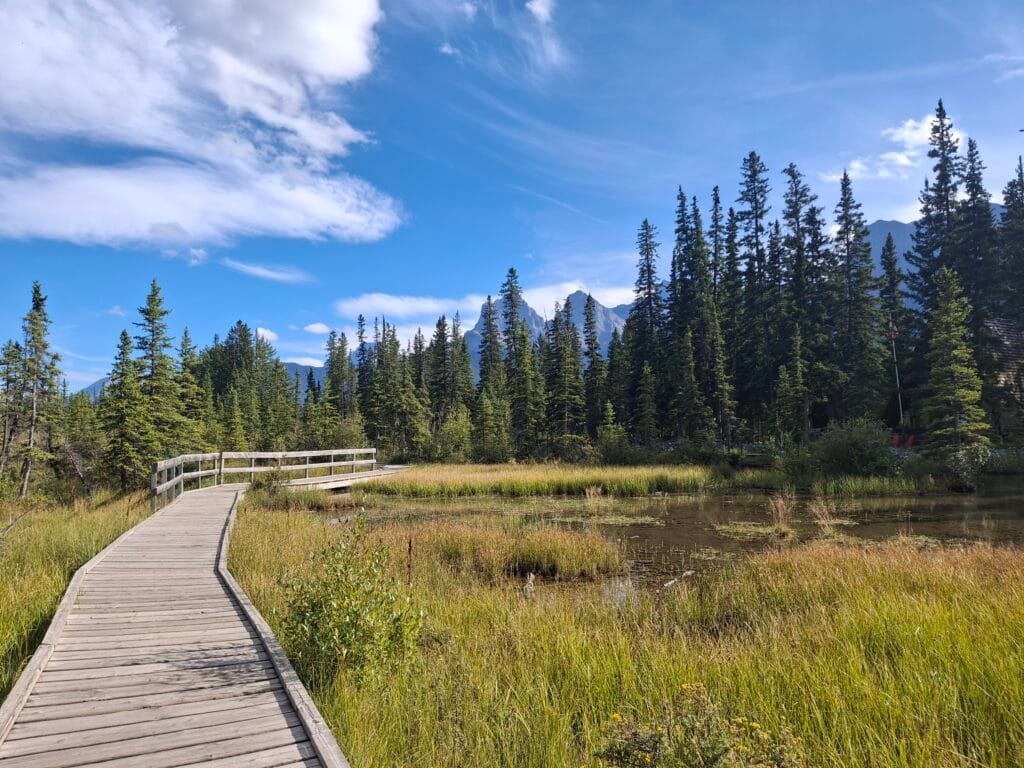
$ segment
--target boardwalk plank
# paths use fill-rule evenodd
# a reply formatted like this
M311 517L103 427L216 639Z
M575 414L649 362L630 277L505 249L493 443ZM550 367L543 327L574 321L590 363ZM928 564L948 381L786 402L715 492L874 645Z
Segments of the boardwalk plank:
M236 490L216 486L184 495L121 539L75 578L74 588L46 642L50 643L32 678L6 734L0 722L0 768L62 768L76 766L171 768L179 766L325 766L329 768L348 768L332 740L324 742L324 726L295 677L262 620L225 570L222 542Z

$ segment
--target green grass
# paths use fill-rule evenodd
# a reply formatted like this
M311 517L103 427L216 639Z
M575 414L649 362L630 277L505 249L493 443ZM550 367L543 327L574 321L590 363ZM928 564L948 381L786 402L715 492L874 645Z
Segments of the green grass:
M362 485L367 496L437 499L475 498L487 496L518 498L554 496L593 497L598 496L631 497L665 494L716 492L721 493L794 491L793 485L781 470L769 468L746 468L732 471L725 467L680 465L648 466L582 466L551 464L498 465L423 465ZM869 477L843 476L817 480L809 490L816 495L842 498L901 495L940 490L933 480L882 476Z
M69 506L52 506L28 511L0 540L0 696L6 695L15 682L22 668L41 640L74 572L116 537L148 515L148 506L139 494L121 499L96 501L80 500Z
M806 766L931 768L953 766L1016 766L1024 764L1024 555L1018 550L977 546L965 549L921 548L910 542L866 547L821 543L794 547L712 569L665 591L636 591L619 581L543 582L528 596L504 566L526 533L570 575L575 561L594 541L496 521L487 523L393 523L369 531L389 546L395 577L427 619L418 649L405 664L357 682L342 673L331 686L315 691L316 700L352 763L364 767L515 766L525 768L577 768L590 765L614 712L657 723L667 702L688 684L702 683L726 716L749 718L773 733L787 727L800 737ZM278 577L332 540L344 528L312 515L261 511L250 505L241 512L230 552L231 569L278 632L284 596ZM468 541L485 541L490 565L471 568ZM411 563L406 556L409 537L414 543Z
M391 496L430 498L449 498L483 496L506 496L510 497L611 495L623 497L651 495L657 493L687 493L704 491L714 486L718 479L715 468L699 466L612 466L590 467L551 464L547 465L424 465L365 484L367 492Z

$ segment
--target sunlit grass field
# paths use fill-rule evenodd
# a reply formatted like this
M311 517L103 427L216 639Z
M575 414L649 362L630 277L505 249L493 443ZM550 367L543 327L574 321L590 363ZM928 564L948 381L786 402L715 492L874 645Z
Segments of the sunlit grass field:
M16 681L21 669L41 640L74 572L119 535L148 515L148 506L140 493L132 496L116 499L101 497L91 500L82 499L68 506L45 506L27 511L0 540L0 697L6 694Z
M413 498L452 498L482 496L502 496L509 497L606 495L620 497L645 496L654 494L793 490L782 470L767 468L747 468L735 470L722 466L683 465L633 466L586 466L553 464L481 465L436 464L418 466L365 484L362 488L368 493ZM896 477L839 477L816 482L811 490L818 495L853 496L905 494L932 489L910 478Z
M786 547L655 590L635 589L617 575L623 566L615 545L592 534L549 529L532 522L499 520L391 522L369 529L368 536L387 545L394 584L426 615L418 646L405 663L356 680L345 672L312 692L353 766L576 768L595 765L605 728L615 715L658 722L668 701L687 685L704 683L712 700L730 717L745 717L772 734L787 728L798 737L804 765L921 768L953 766L1018 766L1024 764L1024 553L991 547L919 549L910 542L864 547L825 543ZM249 503L242 508L231 546L230 567L288 647L280 618L287 607L280 578L349 529L312 514L265 511ZM541 571L535 589L528 589L521 573L527 568Z

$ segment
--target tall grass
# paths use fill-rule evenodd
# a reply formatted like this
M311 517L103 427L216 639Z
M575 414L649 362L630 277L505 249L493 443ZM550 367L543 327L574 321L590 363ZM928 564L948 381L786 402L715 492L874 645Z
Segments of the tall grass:
M17 679L21 669L44 635L51 617L75 571L115 538L147 515L148 507L140 494L113 500L78 500L67 506L53 506L30 510L0 539L0 696L5 695Z
M590 767L612 713L658 722L668 701L687 685L701 683L726 716L747 718L776 733L787 726L800 738L807 766L931 768L935 766L1014 766L1024 764L1024 555L1018 550L987 548L921 550L905 542L877 547L846 547L827 542L756 556L729 570L712 571L660 592L633 591L627 584L585 582L539 587L527 596L519 579L504 579L446 562L442 543L453 539L452 530L391 523L379 534L390 544L396 580L410 580L409 595L427 617L420 647L407 664L360 682L342 676L317 695L319 705L354 766L513 766L525 768ZM231 549L231 568L278 632L283 596L277 577L338 534L339 529L314 516L249 510L240 515ZM514 538L520 532L496 523L489 529ZM412 562L403 557L409 536L415 541Z
M733 472L727 467L676 465L654 466L584 466L549 464L527 465L424 465L373 481L363 486L367 494L391 497L447 499L489 496L520 497L559 496L593 497L597 496L636 497L661 493L736 492L754 491L771 492L794 492L795 487L782 470L767 468L745 468ZM919 479L903 476L840 476L815 480L810 489L815 495L841 497L903 495L939 489L930 478Z
M588 495L641 496L662 493L700 492L711 487L718 481L714 468L698 466L618 466L589 467L565 465L426 465L373 481L365 486L367 491L392 496L448 498L476 496L584 496Z

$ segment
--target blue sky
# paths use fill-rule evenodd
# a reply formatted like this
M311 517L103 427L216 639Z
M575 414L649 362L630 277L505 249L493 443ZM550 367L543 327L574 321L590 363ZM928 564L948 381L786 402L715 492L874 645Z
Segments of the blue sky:
M35 278L50 296L54 338L73 388L105 374L120 330L132 320L153 276L163 285L177 334L185 323L202 344L240 318L265 330L286 360L317 360L327 328L352 329L356 313L388 315L406 333L456 309L472 324L482 295L496 290L508 265L520 269L529 301L541 311L575 288L588 289L608 305L626 301L633 276L633 242L638 221L648 215L669 238L676 184L706 203L716 182L728 203L735 198L740 158L752 148L761 153L779 190L784 164L796 161L831 210L843 167L850 169L868 218L912 219L926 164L928 117L941 96L961 133L978 139L996 199L1024 145L1024 7L1018 2L718 2L547 0L322 0L207 3L203 0L11 0L0 7L0 335L15 335Z

